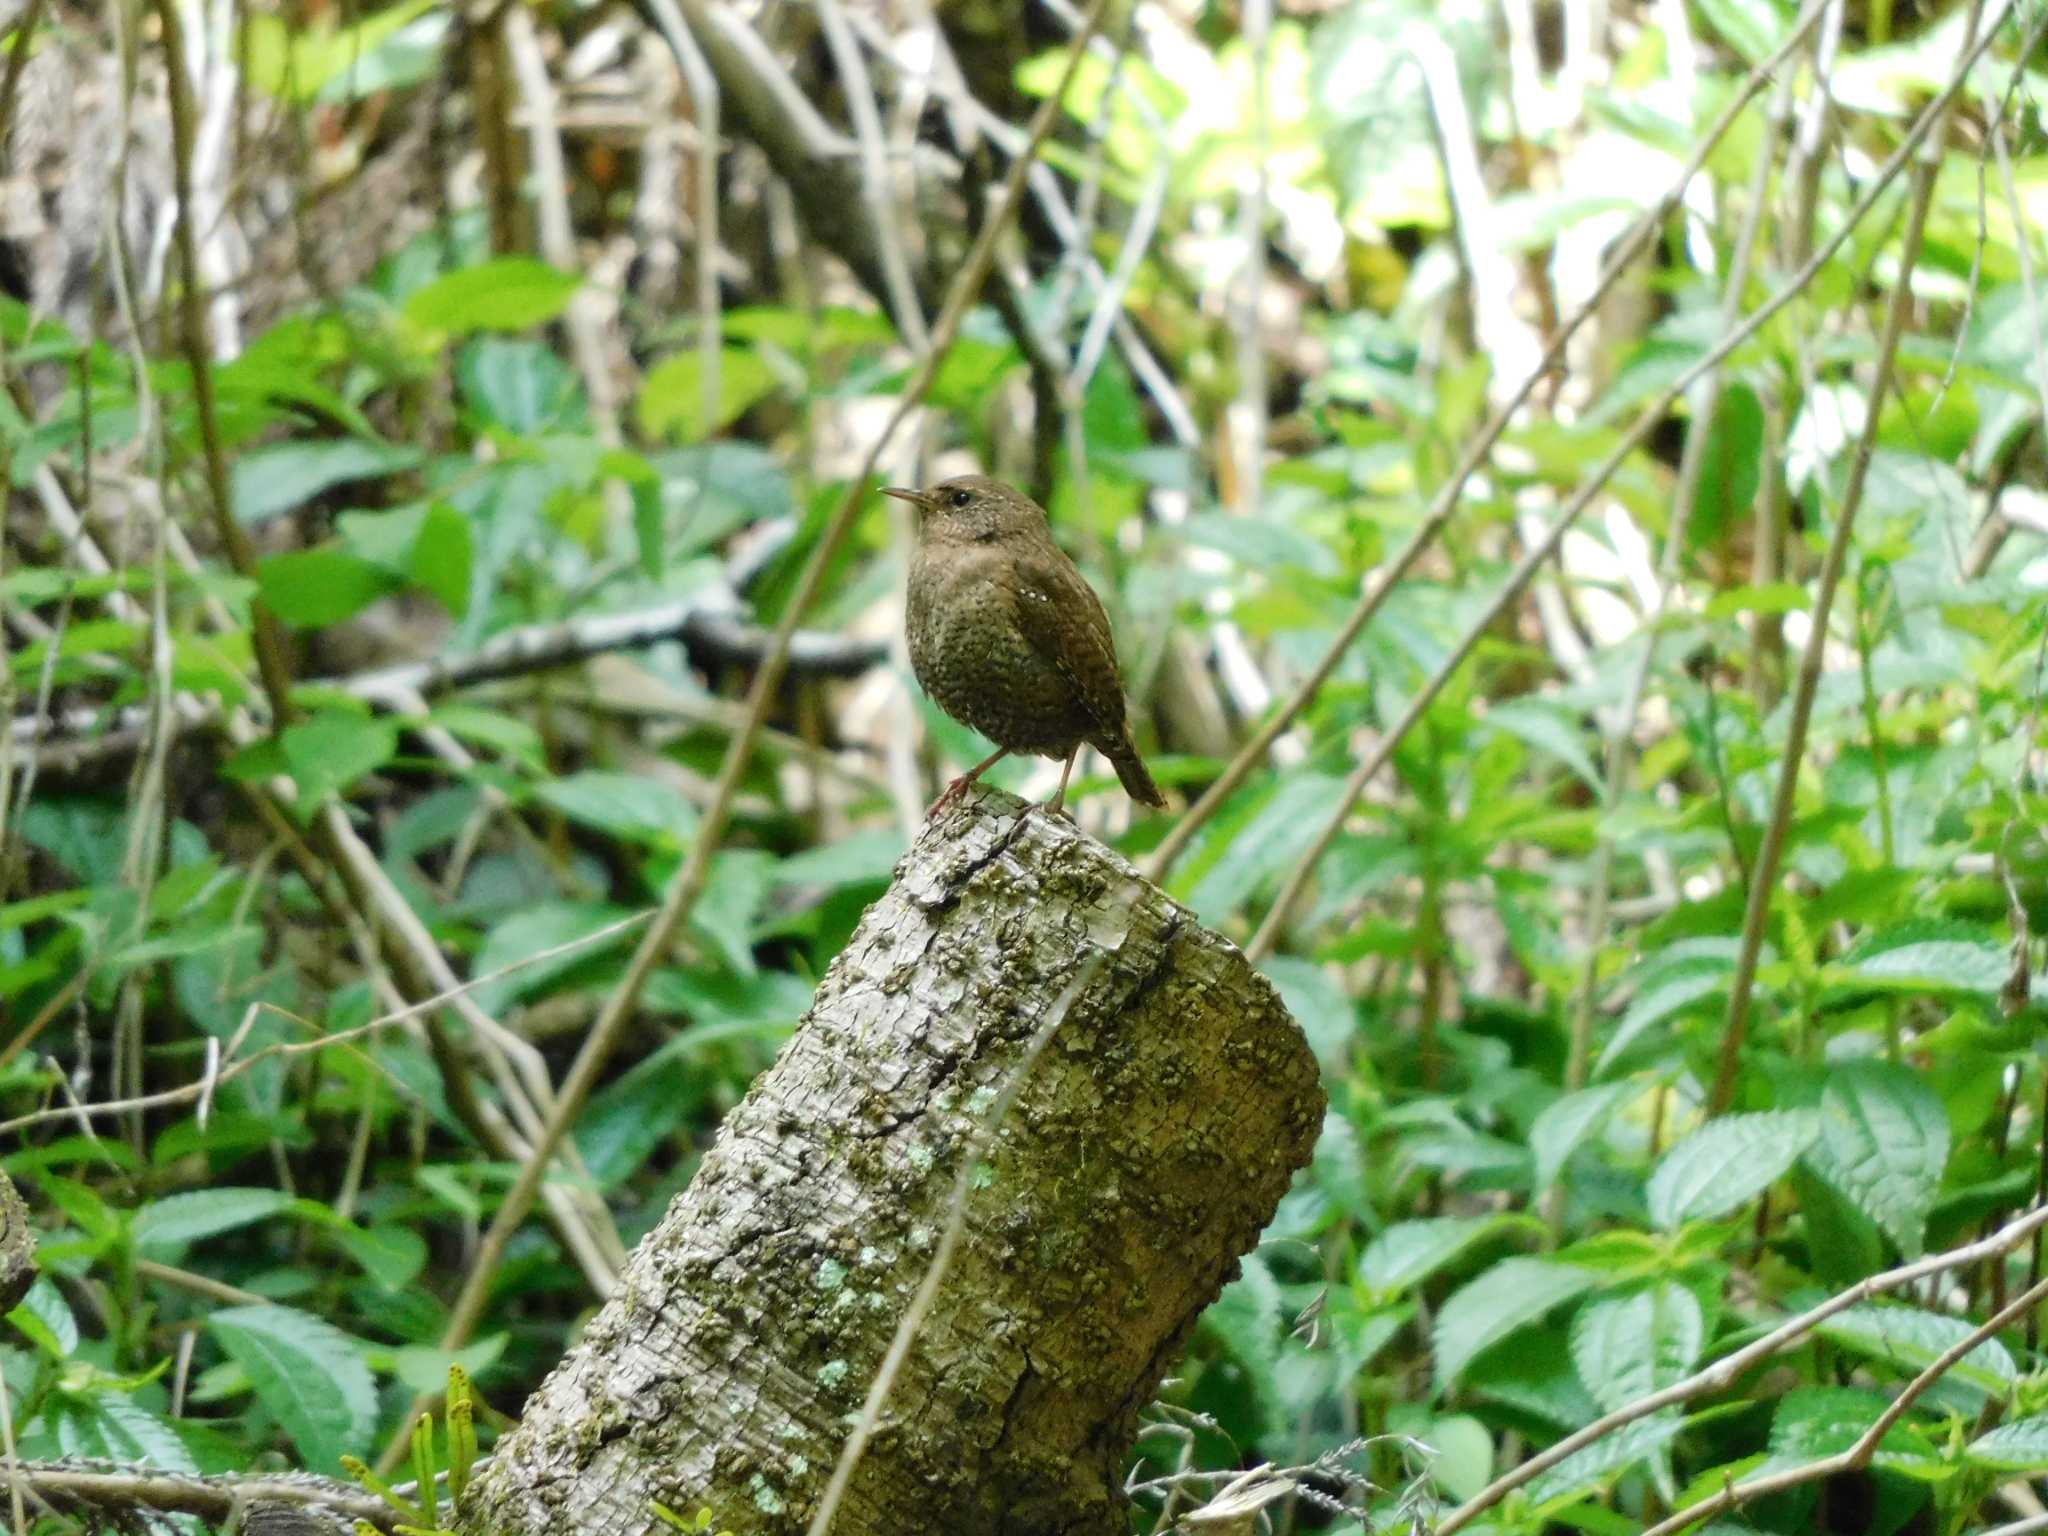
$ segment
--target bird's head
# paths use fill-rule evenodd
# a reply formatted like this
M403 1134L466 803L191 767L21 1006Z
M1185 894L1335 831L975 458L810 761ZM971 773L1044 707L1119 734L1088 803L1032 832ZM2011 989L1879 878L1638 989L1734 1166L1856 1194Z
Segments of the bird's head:
M985 476L972 475L953 478L924 489L884 488L883 494L909 502L919 509L920 537L927 543L966 543L991 541L1017 536L1048 536L1046 514L1034 501L1009 486Z

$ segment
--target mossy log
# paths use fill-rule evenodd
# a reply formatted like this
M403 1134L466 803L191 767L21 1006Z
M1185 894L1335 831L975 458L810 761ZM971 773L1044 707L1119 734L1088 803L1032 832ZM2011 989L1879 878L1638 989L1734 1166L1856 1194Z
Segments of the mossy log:
M1311 1152L1325 1105L1314 1058L1276 993L1235 948L1092 838L997 791L978 790L928 825L823 981L799 1030L725 1123L690 1186L636 1251L616 1293L533 1397L464 1502L463 1528L483 1536L635 1536L654 1529L653 1501L747 1536L805 1531L873 1377L948 1220L961 1158L1021 1063L1027 1072L967 1196L964 1233L833 1523L840 1536L1124 1533L1120 1481L1139 1413ZM1063 1000L1067 1007L1036 1060L1025 1061L1034 1035Z

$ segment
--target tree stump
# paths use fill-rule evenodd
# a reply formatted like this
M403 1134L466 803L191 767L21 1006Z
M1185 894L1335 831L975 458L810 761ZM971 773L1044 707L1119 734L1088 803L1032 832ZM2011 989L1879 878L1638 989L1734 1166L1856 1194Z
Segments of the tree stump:
M962 1238L835 1518L839 1536L1127 1532L1120 1481L1140 1410L1312 1151L1325 1105L1314 1058L1274 989L1233 946L1075 827L984 788L929 823L828 973L796 1034L725 1122L693 1181L636 1251L617 1291L531 1400L464 1502L463 1529L490 1536L635 1536L654 1529L653 1500L688 1516L704 1506L739 1536L804 1532L891 1338L948 1222L961 1159L1022 1062L1028 1071L969 1188ZM1033 1036L1063 999L1067 1009L1034 1061L1024 1062ZM1078 993L1067 987L1092 954L1100 957Z

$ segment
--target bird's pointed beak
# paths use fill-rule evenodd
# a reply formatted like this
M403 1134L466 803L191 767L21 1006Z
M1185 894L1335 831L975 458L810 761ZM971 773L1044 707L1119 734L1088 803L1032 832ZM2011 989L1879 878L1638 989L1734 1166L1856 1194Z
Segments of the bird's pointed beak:
M922 510L930 506L928 493L914 489L898 487L883 487L880 492L887 496L908 502Z

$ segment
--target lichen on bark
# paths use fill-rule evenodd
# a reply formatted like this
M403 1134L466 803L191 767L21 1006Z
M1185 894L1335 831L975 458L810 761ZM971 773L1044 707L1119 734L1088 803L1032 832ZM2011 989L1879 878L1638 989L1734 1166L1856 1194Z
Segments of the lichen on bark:
M964 1237L838 1514L839 1533L1107 1533L1125 1530L1119 1481L1139 1412L1311 1151L1324 1107L1314 1058L1275 992L1235 947L1074 827L984 789L929 824L827 974L797 1033L726 1121L691 1185L637 1250L617 1292L528 1405L466 1501L465 1528L492 1536L648 1532L655 1499L686 1513L704 1506L740 1536L803 1531L894 1330L943 1230L962 1152L1079 966L1102 956L1035 1062L969 1191Z

